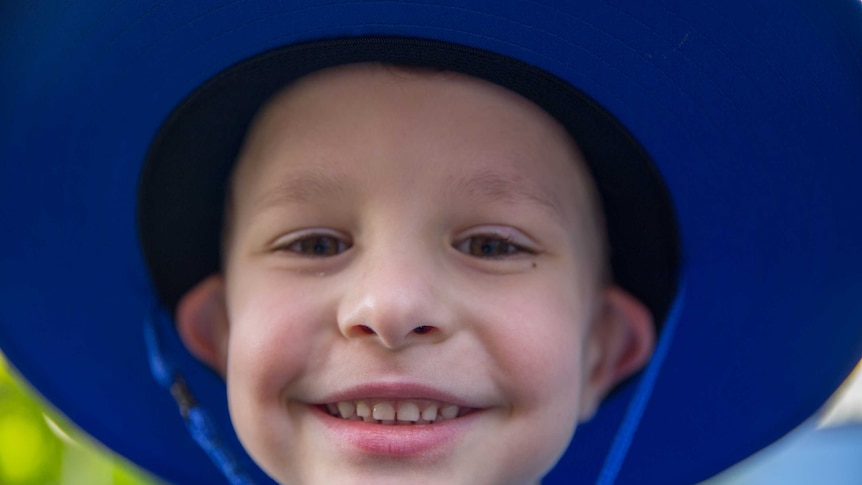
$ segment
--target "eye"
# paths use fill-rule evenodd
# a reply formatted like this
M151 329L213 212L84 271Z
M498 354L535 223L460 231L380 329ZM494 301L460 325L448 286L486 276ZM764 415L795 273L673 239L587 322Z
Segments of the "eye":
M475 235L467 238L457 244L456 249L471 256L489 259L506 257L522 253L529 253L530 251L523 247L512 242L510 238L498 235Z
M277 249L290 251L301 255L315 257L329 257L337 255L350 248L350 244L332 235L318 234L309 234L293 240Z

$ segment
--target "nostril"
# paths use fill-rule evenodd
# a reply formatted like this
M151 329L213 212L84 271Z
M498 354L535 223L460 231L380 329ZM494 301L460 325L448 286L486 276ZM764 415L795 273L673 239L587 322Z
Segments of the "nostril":
M429 333L433 328L434 327L422 325L424 326L419 326L413 329L413 332L420 335Z
M359 329L365 334L368 335L372 335L377 333L373 330L373 329L366 325L358 325Z

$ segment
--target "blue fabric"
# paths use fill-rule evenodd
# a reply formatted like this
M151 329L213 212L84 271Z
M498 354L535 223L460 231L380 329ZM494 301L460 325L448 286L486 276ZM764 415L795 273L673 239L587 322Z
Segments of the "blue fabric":
M682 271L687 290L680 304L676 331L617 476L616 483L690 484L702 480L779 438L818 409L862 355L862 229L859 219L862 142L862 4L858 0L604 1L577 2L473 0L401 1L101 0L3 2L0 11L0 304L0 347L17 369L56 407L106 445L175 484L227 483L188 432L173 400L152 377L140 325L156 299L142 259L135 223L137 182L144 155L156 131L174 107L200 83L239 60L287 43L345 36L390 35L427 37L494 51L536 65L579 87L620 119L651 154L675 201L685 257ZM546 483L595 483L635 390L634 380L609 397L593 420L582 427ZM172 341L170 356L218 428L225 447L246 463L229 423L223 382ZM268 480L253 467L249 473L258 484Z
M639 378L636 390L608 453L595 485L613 485L622 467L651 395L667 354L670 350L676 330L681 304L684 300L685 286L683 282L680 287L676 301L669 314L663 331L659 338L652 357L647 367Z
M172 322L157 306L144 322L144 337L151 371L156 382L173 395L191 437L209 457L217 468L227 480L230 485L254 485L254 481L247 474L233 452L229 449L230 443L223 440L217 425L209 416L205 408L205 403L199 403L189 389L182 374L174 367L170 354L166 352L162 335L170 335L174 333Z

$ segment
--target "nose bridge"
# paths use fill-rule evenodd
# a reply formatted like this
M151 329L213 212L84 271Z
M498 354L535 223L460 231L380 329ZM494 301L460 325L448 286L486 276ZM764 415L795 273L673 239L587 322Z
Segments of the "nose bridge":
M338 321L341 333L349 338L367 338L377 340L386 347L397 348L416 341L426 341L439 339L446 324L439 293L440 269L432 243L422 238L416 228L404 227L397 229L398 224L387 224L388 229L379 230L363 244L358 245L351 277L339 311Z

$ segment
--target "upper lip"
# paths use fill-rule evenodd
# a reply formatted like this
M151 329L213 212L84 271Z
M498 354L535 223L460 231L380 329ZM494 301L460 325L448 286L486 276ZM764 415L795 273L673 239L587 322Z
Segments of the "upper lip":
M411 382L372 382L350 387L327 394L318 404L333 403L345 401L374 398L389 399L420 399L438 401L463 407L470 407L474 408L481 407L454 394L426 384Z

